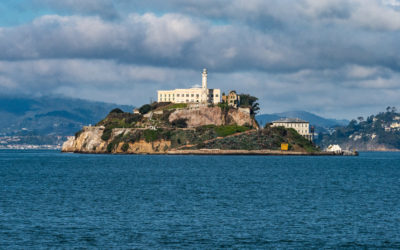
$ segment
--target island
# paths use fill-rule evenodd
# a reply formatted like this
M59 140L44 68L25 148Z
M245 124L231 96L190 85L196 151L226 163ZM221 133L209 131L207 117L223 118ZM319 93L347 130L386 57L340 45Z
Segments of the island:
M202 73L202 85L196 85L189 89L161 90L157 91L158 101L146 104L132 112L124 112L120 109L114 109L102 120L94 126L87 126L66 141L62 147L62 152L106 154L159 154L182 155L190 154L199 155L336 155L344 153L330 152L323 152L313 144L308 122L288 121L283 121L260 128L255 118L255 114L259 109L258 98L247 94L238 94L234 91L229 91L227 95L219 89L209 89L207 82L207 72L205 68ZM296 126L302 123L302 129Z
M302 136L295 130L290 128L266 126L265 128L260 128L251 112L250 108L236 108L223 104L214 105L161 103L156 102L139 108L139 112L132 113L124 112L119 109L112 110L107 117L94 126L86 126L74 136L69 138L63 145L62 152L88 153L99 154L160 154L183 155L189 154L208 155L335 155L331 152L322 152L309 140ZM287 144L287 150L281 150L282 144Z

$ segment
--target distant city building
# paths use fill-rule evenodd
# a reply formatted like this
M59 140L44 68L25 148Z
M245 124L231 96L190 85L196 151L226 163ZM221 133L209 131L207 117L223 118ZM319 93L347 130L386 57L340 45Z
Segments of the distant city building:
M392 129L400 129L400 123L396 122L395 122L391 124L390 127Z
M222 101L230 106L237 108L240 104L240 96L235 92L237 91L230 91L230 92L227 96L225 95L222 96Z
M296 130L299 134L303 136L307 139L311 141L312 141L313 137L312 133L310 133L310 127L309 122L307 122L298 118L282 118L282 119L275 121L272 122L272 127L279 127L281 126L287 128L292 128Z
M208 89L207 82L207 69L204 69L202 75L202 86L200 87L195 86L195 87L188 89L163 90L158 90L158 102L186 103L196 103L213 104L217 104L221 102L221 89Z

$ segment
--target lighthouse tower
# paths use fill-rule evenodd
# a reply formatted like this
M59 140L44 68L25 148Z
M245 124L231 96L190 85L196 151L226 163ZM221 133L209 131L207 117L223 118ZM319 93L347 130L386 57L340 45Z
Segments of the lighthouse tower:
M202 78L202 87L203 89L207 89L207 69L205 68L203 69Z
M208 95L207 78L207 69L205 68L203 69L202 78L202 98L201 98L203 103L207 103L208 99Z

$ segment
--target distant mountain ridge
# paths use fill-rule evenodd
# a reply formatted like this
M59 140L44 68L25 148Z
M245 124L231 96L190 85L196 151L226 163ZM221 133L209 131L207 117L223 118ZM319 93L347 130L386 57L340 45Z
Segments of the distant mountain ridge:
M342 126L346 125L350 122L349 121L344 119L342 120L333 119L325 118L322 117L309 112L303 111L290 111L286 112L269 114L265 114L257 115L256 118L258 122L261 126L265 126L265 124L277 120L281 118L299 118L306 121L310 122L310 126L311 125L322 128L331 128L337 126Z
M7 135L18 135L27 131L36 135L53 135L62 136L73 135L75 131L80 130L82 126L96 123L100 119L109 113L111 109L118 108L131 112L134 107L127 105L122 105L71 98L63 97L51 97L47 96L38 98L15 96L0 96L0 134Z

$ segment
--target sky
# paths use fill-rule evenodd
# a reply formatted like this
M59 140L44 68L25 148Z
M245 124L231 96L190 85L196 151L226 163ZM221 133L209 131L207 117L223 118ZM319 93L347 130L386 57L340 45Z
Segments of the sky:
M400 0L195 0L148 0L144 1L128 0L1 0L0 5L0 94L37 96L57 95L139 106L152 100L156 100L156 91L163 89L188 88L201 82L202 68L208 68L208 84L210 88L220 88L224 93L232 90L258 96L262 114L296 110L305 110L325 117L350 119L356 117L369 115L385 110L387 106L400 106Z

